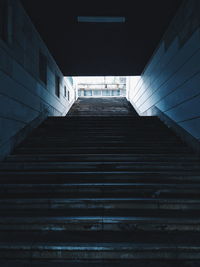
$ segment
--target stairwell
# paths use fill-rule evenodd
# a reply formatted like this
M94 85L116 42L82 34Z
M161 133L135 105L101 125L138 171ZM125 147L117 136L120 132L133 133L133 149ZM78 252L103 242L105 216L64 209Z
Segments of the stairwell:
M95 106L95 100L88 99L77 102L67 117L50 117L39 126L0 166L0 266L28 267L32 266L107 267L118 266L151 267L188 266L192 267L200 265L200 173L199 158L168 128L156 117L139 117L136 113L124 99L110 100L109 108L96 100L99 104ZM90 101L93 101L95 112L88 106ZM119 101L123 101L123 107L119 108Z

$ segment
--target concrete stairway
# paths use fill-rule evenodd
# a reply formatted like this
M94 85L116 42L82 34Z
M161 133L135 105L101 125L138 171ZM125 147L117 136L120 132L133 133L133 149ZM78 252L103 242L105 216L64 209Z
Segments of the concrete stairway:
M84 98L78 98L78 99L74 104L70 110L68 114L68 115L73 116L73 115L78 116L82 115L89 116L118 116L116 115L125 116L129 115L134 116L138 116L138 115L131 105L127 100L125 97L115 97L109 98L111 97L95 98L88 98L82 97Z
M199 158L193 154L186 145L155 117L138 117L130 116L93 117L75 116L62 118L58 117L49 118L26 139L0 166L0 266L44 266L95 267L130 266L141 267L152 266L156 267L183 266L200 266L200 173Z

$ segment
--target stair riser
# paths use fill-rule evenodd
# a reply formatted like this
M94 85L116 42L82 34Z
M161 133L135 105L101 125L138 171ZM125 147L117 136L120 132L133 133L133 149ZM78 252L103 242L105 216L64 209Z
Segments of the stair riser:
M141 142L129 141L110 141L104 140L106 141L99 142L96 140L92 142L91 140L78 140L74 141L70 139L68 141L67 139L64 141L52 141L44 140L40 142L38 141L27 141L23 143L23 147L27 146L31 147L36 145L36 146L40 145L43 147L52 147L56 146L67 147L82 147L83 145L86 147L95 146L99 146L101 145L103 147L107 145L117 147L125 147L129 146L136 147L142 147L140 148L147 147L154 148L156 147L165 148L169 146L175 146L176 148L183 147L183 144L180 142L155 142L145 141Z
M43 122L41 126L46 127L51 127L58 126L62 127L70 125L72 125L76 127L82 127L91 126L89 127L98 126L106 126L110 127L111 125L115 127L121 127L124 125L128 127L136 127L136 128L140 126L144 127L144 128L148 126L150 127L154 127L156 126L160 128L164 128L168 129L159 119L157 120L151 120L151 118L143 120L139 118L140 119L131 119L133 118L128 119L123 117L116 120L112 120L106 119L102 120L98 119L98 117L91 119L87 119L87 118L80 120L78 120L74 118L69 119L65 118L65 120L58 120L52 119L48 120L48 119Z
M27 199L19 201L15 200L11 201L0 201L0 210L3 211L12 211L10 210L17 211L15 210L23 211L27 210L31 211L50 210L66 210L71 209L76 210L76 209L80 210L80 209L84 210L86 209L91 211L96 209L113 210L123 209L124 210L150 210L157 211L155 210L161 211L169 210L193 211L200 210L200 203L190 203L188 200L188 203L170 203L163 204L160 202L155 200L155 203L148 203L152 201L150 199L143 204L142 199L136 203L127 201L119 201L118 203L109 201L105 202L99 202L91 201L87 201L67 203L64 201L56 202L52 199L51 201L34 203L35 198L31 200ZM187 200L183 201L187 202Z
M151 141L166 140L171 141L179 141L181 140L174 135L175 134L157 133L150 133L149 132L147 136L147 133L125 132L116 132L114 133L110 131L108 132L103 131L99 132L89 132L77 131L69 132L71 131L58 132L54 132L52 131L47 133L46 131L42 131L36 130L38 131L33 134L31 134L27 140L41 140L45 139L45 135L47 138L47 140L57 140L61 138L66 140L70 138L70 139L79 140L89 139L98 138L94 140L102 139L113 140L117 138L122 138L121 141L124 138L127 138L127 140L131 140L146 141L150 140Z
M150 138L151 136L155 136L160 137L158 136L174 137L176 136L172 131L164 128L158 129L156 132L155 129L156 127L149 128L149 127L138 129L140 128L128 127L130 128L124 127L101 127L59 127L55 126L53 127L42 127L35 130L34 135L37 134L48 134L48 138L49 137L56 135L60 135L64 134L69 135L73 135L73 133L75 133L77 137L82 134L87 136L96 133L98 137L99 136L112 135L110 136L116 137L122 135L129 136L133 135L134 136L141 136L141 138Z
M92 123L96 124L100 123L104 124L108 123L117 124L129 123L136 124L143 124L143 123L152 125L153 124L163 125L159 118L157 117L143 117L143 116L138 119L138 116L137 118L129 116L125 116L119 117L121 116L116 117L112 116L111 118L110 116L104 117L97 116L93 117L84 117L76 116L71 117L67 116L65 117L48 117L43 124L48 125L54 125L55 123L62 124L74 123L75 125L80 124L84 124L84 123L88 124Z
M28 163L33 164L37 162L48 164L49 162L56 163L54 162L67 163L83 162L82 163L92 162L96 163L101 162L110 163L114 161L119 163L131 162L134 164L136 163L147 162L147 159L142 157L135 158L133 157L126 157L119 159L121 158L115 157L103 157L105 156L99 157L81 157L77 156L71 157L71 158L64 155L59 157L48 155L50 156L44 155L39 156L37 155L25 155L25 157L22 153L22 155L18 155L17 157L8 157L5 162L14 163L17 165L19 162L19 164L23 163L24 164ZM188 166L197 165L200 163L196 160L191 158L186 158L180 157L172 158L168 157L164 158L157 156L153 157L148 160L148 163L153 165L156 163L163 165L167 164L170 165L177 165L184 165ZM183 162L187 162L186 164Z
M21 223L16 225L14 224L0 224L0 231L79 231L89 232L94 231L94 232L98 231L102 231L125 232L130 232L134 235L134 232L150 232L154 231L159 232L168 232L172 231L189 232L200 232L200 226L191 224L173 224L161 223L161 224L154 222L153 224L143 223L137 222L139 223L119 222L117 223L103 224L100 222L93 223L91 222L87 222L75 223L77 222L69 223L44 223L36 224L32 223L28 224Z
M95 260L111 262L111 261L130 260L135 267L135 260L146 260L146 265L139 267L149 266L149 260L183 260L188 259L200 261L200 169L199 158L193 155L191 151L171 130L166 127L156 118L127 118L122 116L117 118L80 118L76 117L66 118L49 118L24 141L15 151L14 156L8 157L7 162L0 164L0 259L41 261L50 263L61 260L80 262Z
M135 191L131 190L126 190L116 191L118 190L107 192L96 191L88 192L90 191L85 192L77 191L64 191L66 192L60 191L53 192L43 191L35 192L30 190L24 191L16 190L18 191L12 192L5 192L1 194L0 199L5 198L40 198L44 197L47 198L67 198L65 199L72 198L118 198L116 197L123 198L127 197L144 198L153 198L151 199L160 198L167 198L174 199L172 198L181 199L189 199L193 198L194 199L198 199L199 197L200 191L196 192L196 193L192 191L178 191L164 192L160 192L148 190L139 190Z
M159 137L155 135L144 136L141 134L136 135L132 134L129 135L125 133L120 135L117 134L113 136L111 135L106 135L106 136L102 134L93 133L86 135L83 133L76 134L72 133L71 134L67 133L63 133L63 135L50 135L49 133L49 136L45 138L45 136L48 133L42 134L37 133L39 134L34 134L34 136L29 136L24 142L28 143L28 142L37 144L46 142L47 143L61 143L66 142L80 143L80 145L83 143L104 143L102 142L109 143L133 143L142 145L143 144L167 144L165 143L174 144L181 144L182 146L186 146L186 144L184 143L179 139L174 136L159 135Z
M56 131L51 129L47 130L38 129L34 134L29 137L33 136L38 138L42 136L42 137L47 136L50 138L54 137L55 139L56 137L67 138L74 137L79 138L86 137L86 138L94 136L101 138L103 136L115 137L122 136L143 139L143 140L148 139L146 140L153 138L153 140L158 139L156 140L162 139L175 138L175 136L173 133L164 131L160 132L155 132L147 130L142 132L140 131L136 131L130 130L132 131L120 130L115 130L114 134L112 130L107 130L103 129L97 130L96 131L92 129L90 130L79 130L79 129L71 131L70 129Z
M48 185L53 184L83 183L120 183L140 183L148 184L152 183L163 184L163 183L170 184L189 184L193 183L196 184L200 184L200 175L190 172L186 176L186 173L177 173L177 176L173 173L164 173L160 172L156 173L137 173L131 172L122 174L120 173L100 173L76 172L72 173L64 172L55 172L50 174L46 172L38 172L34 173L30 172L11 172L7 173L2 171L0 174L1 178L0 180L0 184L26 184L27 182L31 184L44 184Z
M180 155L174 156L167 156L150 154L148 158L143 155L128 156L108 155L101 155L103 156L95 155L80 155L76 154L78 155L46 155L42 156L38 155L24 155L26 156L20 155L14 155L7 157L6 162L35 162L33 161L42 162L99 162L97 161L111 162L115 161L116 162L150 162L155 162L159 164L166 163L166 162L172 164L175 162L179 163L183 162L183 165L186 161L188 165L191 164L199 164L199 160L198 160L194 157Z
M21 259L23 260L0 260L0 266L3 267L59 267L93 267L103 267L101 266L108 267L143 267L196 267L200 265L200 261L196 260L164 260L166 261L160 260L135 260L137 259L131 260L122 260L118 259L117 261L115 260L104 260L106 259L98 260L66 260L53 260L49 262L49 261L46 262L41 259L42 260L25 260Z
M64 164L59 163L57 164L53 162L49 164L47 163L40 164L28 163L4 163L0 164L0 171L21 171L19 170L26 171L24 170L33 171L76 171L126 171L124 172L131 171L141 171L139 170L148 171L174 171L172 170L181 171L200 171L200 166L196 164L185 164L181 163L174 164L174 163L170 165L166 163L162 163L158 164L152 162L148 164L144 163L132 163L128 164L124 163L124 165L121 163L115 164L117 163L99 163L101 164L93 163L95 164L85 162L85 164L78 163L62 163Z
M109 131L115 134L115 130L114 132L113 129L118 131L125 132L133 131L137 133L137 132L141 132L145 134L145 130L148 130L153 133L154 132L156 133L161 132L169 134L169 133L174 135L174 132L169 128L162 124L158 124L142 123L136 123L128 122L124 124L118 123L113 124L112 122L108 122L107 124L101 123L94 124L93 122L89 123L90 124L78 123L79 122L72 124L68 123L64 124L60 123L61 124L55 123L51 125L47 125L41 124L38 128L34 129L34 133L38 131L47 131L51 128L52 132L64 131L68 131L66 132L73 131L82 130L86 132L87 132L87 130L91 131L95 131L98 132L98 130L107 131Z
M88 205L80 204L74 205L76 204L53 204L55 205L47 204L39 204L35 205L33 204L27 205L29 204L22 204L18 205L14 204L12 205L8 205L4 204L6 205L0 205L0 210L2 211L7 210L12 211L19 210L27 210L35 212L35 210L42 210L49 209L53 210L68 209L87 209L91 210L96 209L126 209L131 209L129 210L136 209L141 210L145 209L154 210L183 210L196 210L200 211L200 204L193 205L187 204L189 205L173 205L161 205L159 206L155 204L156 205L145 204L147 205L137 204L139 205L129 204L112 204L108 205L98 204L94 204Z
M166 130L168 132L172 131L164 125L160 123L135 123L131 121L123 122L118 121L120 122L88 122L73 122L75 123L69 122L64 123L60 122L61 123L57 122L46 124L48 123L44 123L37 129L42 129L46 130L50 128L54 128L55 127L60 130L71 129L83 129L83 130L87 129L87 128L92 130L92 129L96 130L97 129L110 129L108 130L117 129L121 129L125 128L128 129L132 129L136 131L140 131L148 129L152 130L156 128L160 131Z
M86 259L86 260L99 259L110 259L110 260L114 259L119 260L126 259L142 259L140 260L150 259L157 260L155 259L167 260L182 259L191 260L195 260L200 259L200 248L187 249L176 248L178 249L162 249L161 251L157 250L144 251L139 249L135 251L136 250L130 248L126 250L127 249L119 250L113 252L112 250L105 251L104 248L99 248L99 251L90 251L89 249L85 251L77 248L77 250L63 249L62 250L58 248L54 250L53 248L50 250L40 247L37 249L25 249L27 248L19 249L16 248L11 250L7 249L0 249L0 259L29 259L36 260L41 259L46 260L71 259L77 260L77 259L81 260Z
M104 148L100 147L87 148L87 147L81 147L67 148L69 147L63 148L51 148L45 147L41 149L41 147L34 147L18 148L14 151L19 154L49 154L98 154L96 153L103 154L118 154L118 155L127 153L128 154L132 154L137 153L141 155L144 154L148 155L153 153L158 155L164 153L168 154L177 153L177 149L173 147L167 148L161 148L159 147L154 149L149 147L142 148L138 148L126 147L127 148L121 147L120 149L115 147L110 147ZM186 155L190 152L189 149L183 148L179 148L178 150L179 154Z

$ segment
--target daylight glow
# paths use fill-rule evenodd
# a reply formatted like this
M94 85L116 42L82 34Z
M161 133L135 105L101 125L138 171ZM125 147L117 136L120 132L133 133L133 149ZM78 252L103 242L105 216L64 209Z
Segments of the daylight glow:
M82 97L126 97L126 93L127 77L125 76L86 76L84 77L74 77L73 79L75 82L77 90L77 96Z

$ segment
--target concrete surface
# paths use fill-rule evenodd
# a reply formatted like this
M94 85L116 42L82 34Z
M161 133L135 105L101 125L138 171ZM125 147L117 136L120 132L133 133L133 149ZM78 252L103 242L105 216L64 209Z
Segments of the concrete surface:
M174 19L155 52L150 61L147 65L136 87L132 86L130 93L130 99L137 111L142 115L152 115L153 108L156 107L167 116L198 140L200 140L200 91L199 87L200 81L200 27L199 29L200 22L199 17L200 9L199 0L192 0L188 1L184 1L182 6Z
M67 115L84 115L93 116L91 115L100 116L104 115L117 116L129 115L132 116L139 116L131 105L127 100L126 98L112 97L109 98L78 98L78 99L74 104Z

